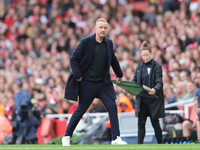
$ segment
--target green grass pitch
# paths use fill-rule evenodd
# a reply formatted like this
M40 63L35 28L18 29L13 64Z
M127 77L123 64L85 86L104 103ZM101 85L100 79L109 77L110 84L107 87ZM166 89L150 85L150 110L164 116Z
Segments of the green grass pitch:
M144 144L140 145L136 144L120 145L72 145L69 147L64 147L60 145L0 145L0 150L67 150L65 149L70 150L128 150L133 149L138 150L144 149L149 150L173 150L177 149L181 150L182 149L187 150L200 149L200 144L196 144L192 143L190 144Z

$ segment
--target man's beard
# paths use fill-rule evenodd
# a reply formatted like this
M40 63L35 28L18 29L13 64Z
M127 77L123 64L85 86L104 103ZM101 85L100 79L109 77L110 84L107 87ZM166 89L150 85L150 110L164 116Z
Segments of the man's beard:
M98 35L100 38L104 38L105 36L105 35L104 33L102 37L99 33Z

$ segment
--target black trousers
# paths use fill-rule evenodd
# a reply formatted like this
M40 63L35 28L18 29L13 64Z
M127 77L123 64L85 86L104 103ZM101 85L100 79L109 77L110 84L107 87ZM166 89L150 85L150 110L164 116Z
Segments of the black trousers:
M145 127L147 117L149 116L153 127L154 129L155 135L158 143L163 143L162 136L162 131L160 126L159 121L158 119L152 119L149 104L147 101L143 100L142 101L140 107L140 111L138 119L138 144L143 144L143 142L145 135L146 132Z

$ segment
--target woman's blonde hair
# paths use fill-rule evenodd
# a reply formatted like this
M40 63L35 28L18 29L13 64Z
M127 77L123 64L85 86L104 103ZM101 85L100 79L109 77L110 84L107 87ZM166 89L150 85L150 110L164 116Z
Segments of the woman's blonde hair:
M178 82L177 84L181 89L182 94L181 92L182 95L182 99L187 93L186 86L186 82L182 81ZM179 97L178 93L177 96L177 102L179 98Z
M148 45L147 41L143 41L141 45L140 50L141 52L145 50L149 50L151 54L151 49L149 43Z

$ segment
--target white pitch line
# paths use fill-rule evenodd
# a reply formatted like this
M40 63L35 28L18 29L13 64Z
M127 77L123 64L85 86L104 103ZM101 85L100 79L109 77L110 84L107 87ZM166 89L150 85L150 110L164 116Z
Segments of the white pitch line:
M180 147L176 146L170 147L170 146L168 147L81 147L81 149L98 149L102 148L106 149L104 148L109 149L123 149L121 148L126 149L152 149L161 148L165 149L174 148L174 149L176 148L180 149L181 147L181 149L190 148L198 148L199 150L200 146L192 146ZM34 149L49 149L47 150L52 149L67 149L65 148L74 149L80 149L80 147L24 147L18 148L20 147L0 147L0 149L4 149L5 150L5 148L8 150L11 149L9 150L16 149L26 149L24 150L28 149L28 150L32 149L36 150Z

